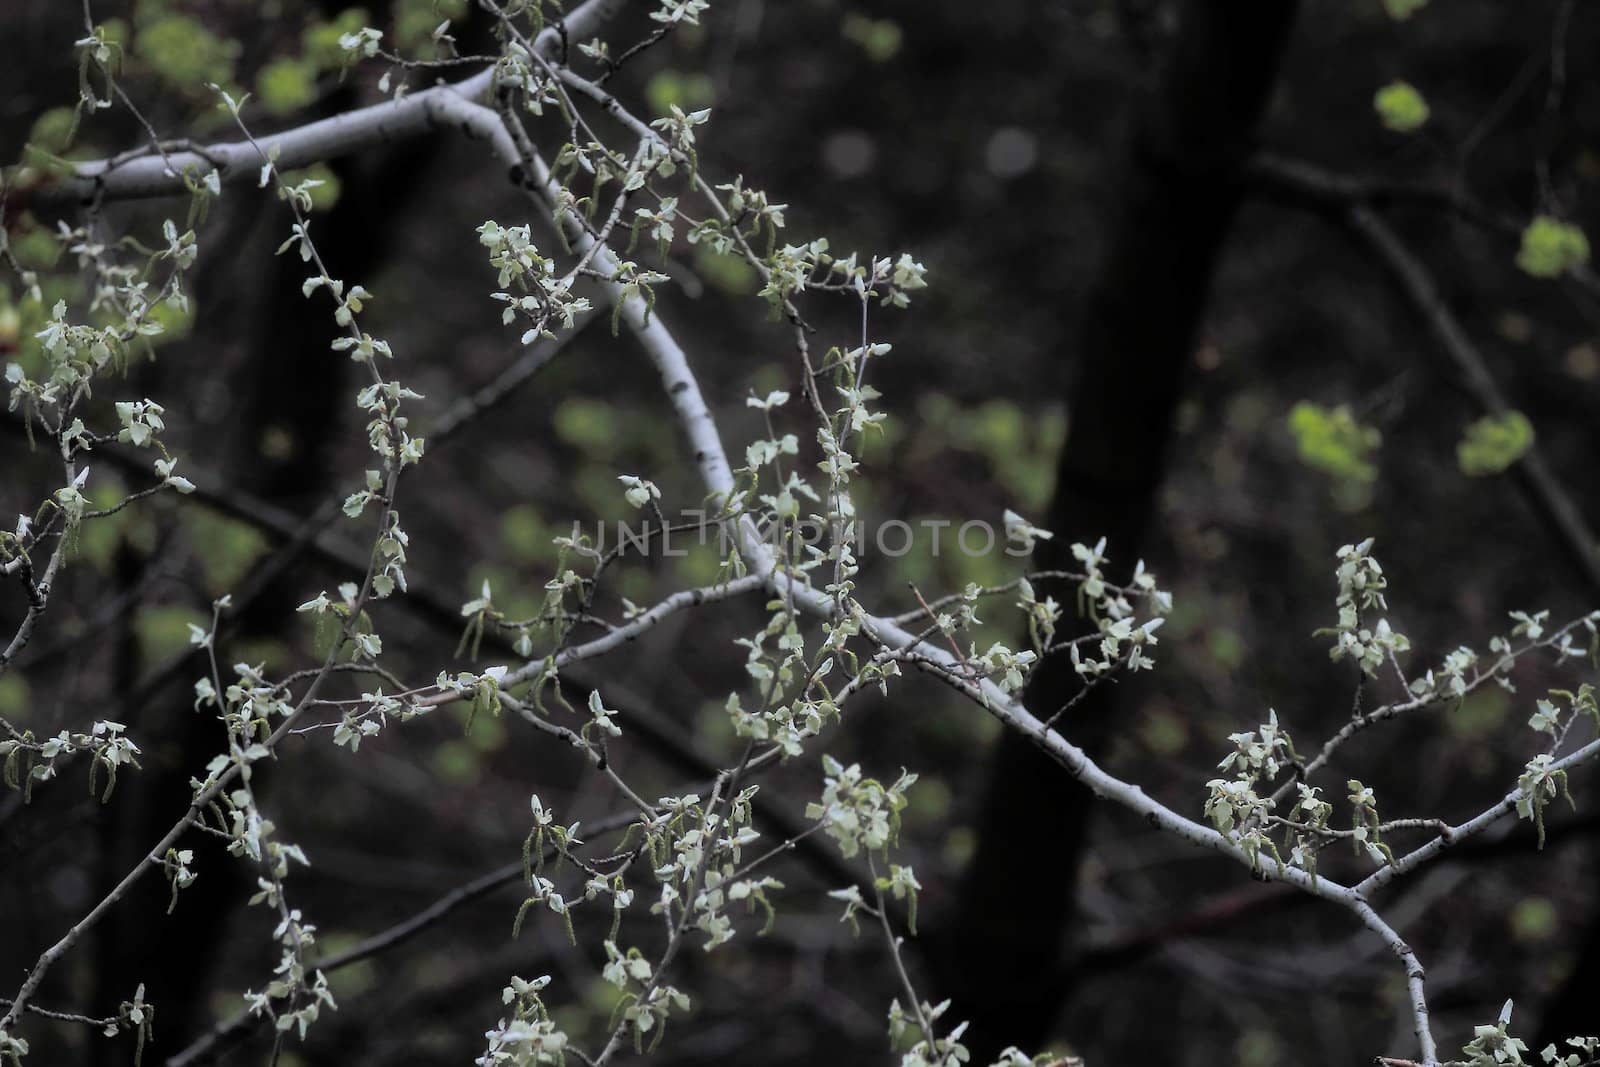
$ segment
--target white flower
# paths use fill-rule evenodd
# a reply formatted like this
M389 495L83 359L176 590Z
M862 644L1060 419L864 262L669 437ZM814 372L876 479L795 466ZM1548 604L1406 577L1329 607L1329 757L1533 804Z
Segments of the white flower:
M1003 520L1008 540L1017 543L1024 552L1032 552L1037 540L1049 540L1053 538L1053 533L1035 526L1016 513L1008 509L1003 512Z
M662 497L659 490L652 482L630 475L621 475L618 480L626 486L625 497L629 504L635 508L642 508L652 500L658 500Z

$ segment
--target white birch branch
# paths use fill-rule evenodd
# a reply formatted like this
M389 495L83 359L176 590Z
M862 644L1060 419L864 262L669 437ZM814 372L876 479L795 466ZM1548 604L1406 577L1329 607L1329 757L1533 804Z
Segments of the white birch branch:
M30 203L49 206L165 196L185 193L184 174L198 180L215 170L224 184L257 179L262 163L259 149L275 156L277 168L288 170L412 138L447 127L449 110L439 106L443 100L463 97L476 100L489 90L493 76L492 67L456 83L439 86L255 139L215 144L196 150L87 162L77 166L75 176L31 192ZM565 35L554 26L546 27L535 40L535 48L543 58L556 54L563 40L584 41L624 8L627 0L587 0L564 17Z

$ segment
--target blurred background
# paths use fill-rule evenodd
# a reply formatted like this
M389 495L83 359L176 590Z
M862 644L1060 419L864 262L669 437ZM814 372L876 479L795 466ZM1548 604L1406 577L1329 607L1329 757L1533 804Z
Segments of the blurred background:
M1544 278L1518 264L1522 228L1546 215L1595 234L1600 170L1600 11L1576 0L1410 4L1381 0L717 1L703 19L631 61L610 86L641 114L711 106L700 166L717 183L740 176L788 205L788 239L920 258L931 283L906 312L873 311L887 432L865 452L857 502L870 522L1025 516L1058 533L1041 562L1105 534L1113 576L1143 559L1176 599L1151 672L1109 686L1062 724L1112 771L1195 818L1230 735L1276 715L1305 752L1350 716L1355 669L1327 658L1337 546L1372 535L1416 674L1462 643L1482 650L1515 608L1566 619L1600 605L1594 460L1600 435L1600 288L1584 265ZM369 530L330 515L369 461L351 365L328 352L332 323L301 295L300 262L273 256L291 221L276 199L248 185L231 189L201 224L192 313L103 397L157 398L197 498L158 497L87 527L40 632L0 685L0 714L43 737L99 716L126 723L146 755L105 806L85 792L79 765L32 800L0 792L0 975L0 994L172 824L221 732L193 703L188 631L227 590L243 605L224 628L223 656L284 672L313 662L320 637L294 606L355 576ZM1341 913L1164 836L1091 797L936 682L914 677L857 703L812 751L762 777L760 829L781 840L821 790L820 751L884 777L917 770L900 854L926 887L909 956L926 996L952 996L977 1060L1007 1044L1075 1051L1092 1064L1353 1064L1413 1050L1400 967ZM650 477L674 507L696 507L702 492L644 353L600 318L514 394L431 447L404 492L414 594L376 609L388 659L411 677L511 660L501 647L458 661L459 609L488 580L511 617L535 615L570 523L628 518L615 475ZM290 886L328 953L388 927L519 856L533 791L565 819L595 823L623 807L601 777L512 718L465 720L451 711L387 730L351 756L320 731L288 739L264 775L264 807L311 861ZM327 163L314 231L332 273L376 293L364 323L394 346L396 376L420 393L412 430L422 434L518 357L517 329L502 328L476 226L538 220L479 146L446 134ZM1554 806L1542 855L1527 824L1469 845L1391 890L1381 904L1427 965L1440 1044L1457 1048L1512 995L1529 1046L1593 1026L1591 983L1600 967L1592 771L1577 774L1577 812ZM126 44L123 85L164 135L231 139L205 82L253 91L245 118L263 133L379 100L377 65L339 77L338 34L373 24L410 56L449 15L464 53L492 49L488 20L463 2L95 1ZM891 1056L883 1018L897 987L880 938L852 936L825 895L859 873L821 838L779 861L776 928L679 962L696 1011L670 1029L657 1062L878 1063ZM280 1063L461 1063L479 1054L508 974L553 974L557 1019L581 1042L600 1034L614 1001L591 952L610 916L577 914L580 949L550 920L508 935L523 892L512 878L390 951L329 974L340 1006ZM263 984L276 958L266 912L241 907L255 876L209 840L194 840L200 879L169 916L165 882L149 878L50 977L39 1004L101 1016L143 983L158 1012L147 1064L176 1054ZM746 681L735 639L762 625L759 602L676 616L623 654L571 672L575 685L601 680L627 734L613 758L648 795L689 790L739 753L722 702ZM1546 687L1581 680L1528 662L1516 682L1353 741L1321 783L1340 808L1347 776L1376 788L1386 814L1467 818L1510 789L1536 741L1524 722ZM684 342L732 449L760 431L743 398L798 383L789 331L766 318L749 268L679 240L658 311ZM122 108L95 118L67 146L82 10L53 0L11 0L0 9L0 163L21 161L26 143L87 160L137 145L143 135ZM867 560L861 597L884 611L1018 573L1015 559L919 551ZM3 222L20 259L46 272L46 305L83 287L48 210L14 189ZM606 614L715 577L714 554L622 565L598 602ZM0 441L0 515L33 512L59 472L9 415ZM1525 414L1536 444L1503 471L1463 463L1457 445L1498 404ZM39 1063L129 1063L133 1043L31 1019L26 1032ZM0 279L0 357L25 360L46 312ZM856 343L860 312L846 300L805 306L822 344ZM105 224L151 237L177 202L113 205ZM94 467L93 500L113 503L149 477L112 459ZM1426 98L1427 122L1374 110L1375 93L1402 80ZM252 1028L214 1047L223 1062L260 1062L271 1036ZM642 3L607 36L626 43L650 32ZM1028 701L1048 713L1066 680L1041 674ZM991 636L1024 641L1019 617L996 605ZM0 620L22 618L21 590L0 585ZM1324 868L1338 878L1363 867L1336 849ZM534 130L549 155L564 135L554 122Z

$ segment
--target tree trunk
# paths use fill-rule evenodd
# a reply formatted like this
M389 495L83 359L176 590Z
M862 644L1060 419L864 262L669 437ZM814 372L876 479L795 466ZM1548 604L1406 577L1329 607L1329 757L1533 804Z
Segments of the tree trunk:
M1240 173L1271 91L1296 5L1288 0L1196 0L1188 5L1157 85L1137 104L1121 165L1120 197L1101 265L1076 334L1076 381L1069 395L1069 435L1045 526L1057 534L1036 560L1044 569L1071 566L1070 544L1106 536L1114 567L1130 567L1142 550L1154 513L1175 409L1216 263L1240 197ZM1019 734L1009 733L999 743L977 823L978 846L961 891L949 941L938 948L945 986L957 1003L948 1018L972 1020L968 1035L975 1062L988 1062L1007 1044L1032 1049L1049 1038L1053 1019L1070 994L1070 923L1093 798ZM1079 705L1063 731L1096 758L1104 753L1117 710L1116 687L1107 686ZM1026 689L1027 706L1047 717L1080 688L1069 661L1059 656L1047 658Z

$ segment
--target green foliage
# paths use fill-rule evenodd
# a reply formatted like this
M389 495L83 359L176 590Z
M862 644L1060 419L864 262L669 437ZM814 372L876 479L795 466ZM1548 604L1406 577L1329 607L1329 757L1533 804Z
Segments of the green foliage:
M1427 102L1417 90L1407 82L1397 80L1378 90L1374 98L1374 106L1386 128L1401 133L1409 133L1418 129L1427 122L1430 112Z
M78 531L75 548L79 556L104 574L109 572L116 549L124 530L134 518L127 509L98 521L87 524ZM90 487L86 494L91 509L109 509L123 497L123 488L118 484L109 481Z
M876 63L883 63L894 57L901 49L903 42L903 33L899 24L889 19L873 19L857 13L851 13L845 17L842 26L843 37L859 46L869 59Z
M694 247L693 264L696 274L709 285L729 295L744 296L755 293L759 287L759 277L755 270L741 257L730 254L721 254L703 244Z
M372 961L358 960L328 976L336 996L354 998L381 987L382 973ZM356 947L363 940L358 934L331 932L318 937L329 953L341 953Z
M1579 228L1549 216L1541 215L1532 220L1524 230L1516 262L1519 268L1532 276L1542 278L1554 278L1587 262L1590 254L1587 238Z
M127 48L130 35L129 25L124 19L112 17L96 23L96 28L101 39L107 44L118 50L123 50ZM157 12L143 11L153 5L146 3L140 5L142 13L149 15Z
M190 646L191 627L200 625L208 621L201 613L191 608L173 605L161 605L141 609L134 618L134 630L143 656L147 661L160 662Z
M1216 627L1208 632L1207 646L1213 660L1221 667L1230 673L1237 670L1244 662L1248 652L1243 639L1238 632L1228 627Z
M1241 1067L1274 1067L1288 1059L1287 1051L1273 1032L1262 1028L1252 1028L1244 1031L1237 1040L1234 1050L1235 1062Z
M501 543L513 560L520 562L550 561L554 556L551 544L552 531L548 528L535 508L526 504L518 504L509 508L501 514L499 535Z
M463 18L468 12L468 0L399 0L394 7L394 37L399 46L406 49L419 48L430 44L433 31L441 22Z
M652 113L665 116L670 114L674 106L685 112L695 111L711 106L715 101L714 87L709 77L701 73L687 73L669 68L658 71L650 77L645 88L645 95Z
M33 225L21 228L10 236L9 247L19 263L25 268L40 270L50 270L61 259L62 245L55 235L41 225Z
M302 48L306 60L322 71L338 71L344 68L348 54L339 42L342 35L355 34L370 24L370 17L366 9L357 7L343 10L330 22L316 22L306 28L302 35Z
M241 662L256 665L262 665L267 671L282 671L291 669L294 653L286 642L272 638L263 637L259 638L243 639L229 646Z
M0 678L0 715L17 725L25 724L29 720L30 697L28 684L19 672L9 672Z
M163 301L152 306L148 315L149 320L159 325L163 332L150 339L151 343L157 345L165 344L188 336L192 329L195 319L195 303L190 299L181 307L175 307L169 302Z
M175 89L191 92L208 92L208 84L226 85L232 81L235 61L240 50L238 42L217 37L198 20L180 14L166 14L144 23L135 33L134 50L160 79Z
M542 607L541 598L517 580L512 572L484 565L473 567L469 574L468 589L479 589L485 581L498 590L494 593L494 606L509 617L515 619L525 619L537 615Z
M1398 21L1403 21L1408 19L1416 12L1427 6L1428 0L1382 0L1384 9L1389 16Z
M473 717L469 731L465 732L464 740L481 755L488 755L503 749L508 742L509 736L505 720L497 715L478 715Z
M310 104L316 97L316 80L318 72L316 65L305 59L283 56L264 65L256 76L256 98L269 113L278 116L290 114Z
M1500 688L1484 687L1474 691L1464 698L1460 704L1445 721L1453 734L1464 741L1482 743L1501 731L1511 716L1511 700Z
M187 513L192 544L203 574L208 595L219 595L234 587L268 548L265 538L253 526L201 509L195 509Z
M1187 746L1189 739L1189 727L1183 715L1177 713L1170 707L1164 705L1156 707L1145 714L1138 726L1139 737L1148 748L1158 755L1170 758L1179 756Z
M77 128L78 114L76 109L68 107L58 107L46 111L35 120L28 137L29 144L56 156L64 153L70 145Z
M286 183L297 186L303 183L309 197L310 211L317 212L330 210L337 202L342 190L342 182L326 163L316 163L302 170L285 172L283 176Z
M469 786L477 783L482 774L483 766L482 756L470 742L459 739L450 739L441 743L434 749L429 762L433 773L445 784L455 786Z
M1486 416L1470 423L1457 447L1457 461L1461 472L1473 478L1501 473L1522 457L1534 443L1534 430L1530 421L1519 411L1511 410L1498 415Z
M971 438L992 458L1013 455L1025 451L1027 431L1024 415L1015 404L997 399L985 403L974 413Z
M14 352L19 346L22 318L20 311L10 302L4 290L0 287L0 351Z
M997 398L965 409L943 394L929 393L918 398L919 427L906 462L921 462L921 457L914 455L924 449L954 448L984 456L997 480L1023 509L1037 511L1046 506L1052 488L1056 459L1066 434L1065 412L1055 406L1031 410L1009 400Z
M716 581L723 561L717 550L716 534L712 533L708 536L706 545L701 546L693 533L684 533L674 537L671 544L675 557L674 561L677 578L687 585L710 585ZM675 555L680 551L684 553L681 557Z
M1299 456L1302 462L1341 481L1367 485L1376 480L1377 469L1373 461L1381 440L1381 433L1375 428L1361 424L1345 404L1330 409L1304 400L1294 406L1289 416L1288 427L1296 442Z
M613 406L607 402L585 397L574 396L563 401L554 413L554 427L559 437L568 444L600 459L607 459L613 454L618 427Z
M1508 923L1514 937L1521 942L1535 942L1547 940L1559 930L1559 916L1556 908L1549 898L1538 895L1531 895L1518 901L1511 911Z

